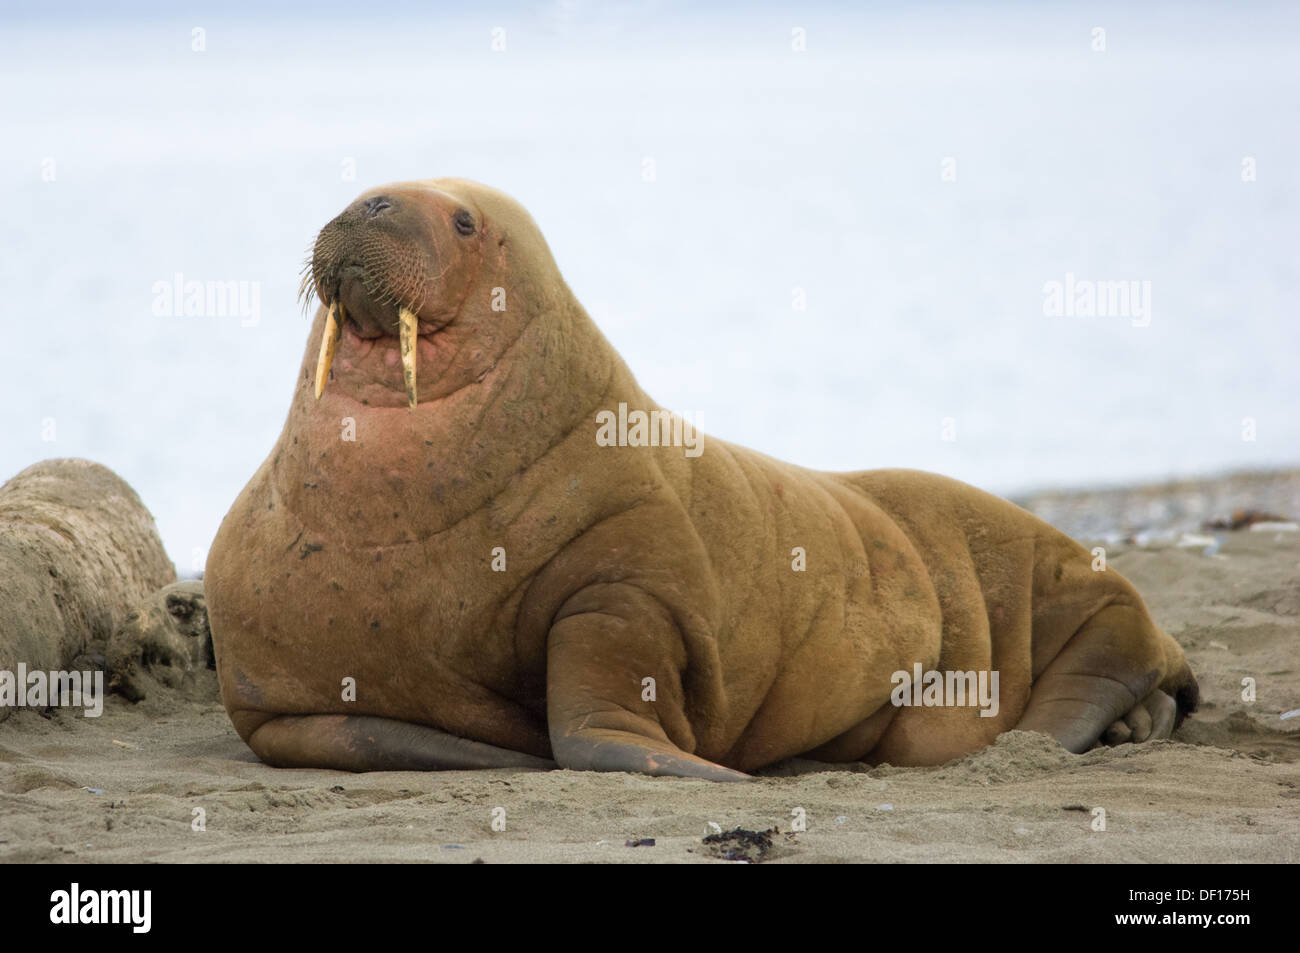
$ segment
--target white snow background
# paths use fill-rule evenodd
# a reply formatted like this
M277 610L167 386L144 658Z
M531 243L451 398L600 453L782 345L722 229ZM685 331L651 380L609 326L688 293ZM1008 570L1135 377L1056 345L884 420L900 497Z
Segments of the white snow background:
M453 6L315 3L290 9L242 3L6 6L0 14L0 279L4 292L0 480L47 456L85 456L111 466L140 492L182 574L198 567L222 517L283 426L309 326L296 301L299 269L317 230L364 189L397 179L468 176L514 194L537 219L569 284L656 401L697 415L704 432L818 469L919 466L1005 493L1041 486L1108 484L1300 463L1300 242L1300 10L1293 4L933 4L908 7L654 3ZM1043 286L1070 274L1078 279L1150 281L1152 320L1045 316ZM154 316L154 285L180 272L188 279L259 282L261 318ZM1258 181L1242 182L1242 158L1254 157ZM956 182L941 179L944 157L955 158ZM793 29L806 30L806 52L792 50ZM1105 29L1106 51L1093 51L1093 28ZM493 28L504 29L505 52L492 51ZM192 51L193 29L202 28L206 50Z

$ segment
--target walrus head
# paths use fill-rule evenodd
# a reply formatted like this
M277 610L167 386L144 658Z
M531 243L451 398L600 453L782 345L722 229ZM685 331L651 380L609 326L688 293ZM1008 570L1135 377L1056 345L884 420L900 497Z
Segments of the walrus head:
M417 371L423 362L456 352L472 336L471 358L484 358L483 350L511 319L488 301L493 285L503 285L505 274L518 271L509 259L506 236L514 232L527 248L546 246L527 213L501 193L462 180L444 179L393 184L366 191L318 233L303 279L303 298L317 297L326 311L316 368L315 395L321 398L341 340L345 342L342 363L356 388L385 384L403 390L409 408L418 404ZM462 327L456 336L448 331L456 324L490 326ZM455 347L435 340L456 337ZM356 378L359 365L365 365L367 372ZM451 369L446 366L431 368L435 373Z

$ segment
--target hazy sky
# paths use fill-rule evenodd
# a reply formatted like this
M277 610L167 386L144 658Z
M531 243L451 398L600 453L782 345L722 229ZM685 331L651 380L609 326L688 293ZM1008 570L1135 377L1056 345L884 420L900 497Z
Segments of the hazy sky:
M936 5L842 13L830 5L564 4L475 5L468 16L441 4L310 4L266 20L260 4L80 4L0 7L0 266L9 314L0 479L45 456L86 456L112 466L139 490L182 569L206 548L222 516L281 429L309 326L295 301L299 268L317 230L365 188L395 180L457 174L505 189L532 210L577 296L660 404L697 415L705 432L807 465L839 470L905 465L940 471L1002 493L1042 485L1110 483L1300 462L1300 322L1297 317L1300 127L1296 6ZM256 297L256 316L157 314L157 287L181 279L238 282ZM1089 316L1053 297L1054 284L1075 303L1089 286L1132 292L1121 313Z

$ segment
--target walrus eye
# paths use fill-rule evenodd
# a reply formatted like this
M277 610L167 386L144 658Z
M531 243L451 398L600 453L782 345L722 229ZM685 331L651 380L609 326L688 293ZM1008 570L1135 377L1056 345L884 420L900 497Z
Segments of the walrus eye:
M469 236L475 233L475 224L472 216L467 210L461 209L454 215L454 223L457 230L461 235Z

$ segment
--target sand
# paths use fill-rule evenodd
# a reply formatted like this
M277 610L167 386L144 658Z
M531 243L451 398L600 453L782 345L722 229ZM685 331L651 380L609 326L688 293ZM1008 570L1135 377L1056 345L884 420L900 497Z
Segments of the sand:
M755 783L734 785L618 774L508 771L355 774L266 768L239 740L217 700L211 674L187 697L169 690L136 704L112 695L98 720L67 710L17 712L0 726L0 860L7 862L265 862L306 861L724 863L702 839L714 829L779 830L764 862L1296 862L1300 857L1300 717L1280 717L1300 705L1300 532L1254 531L1219 533L1220 544L1109 546L1110 563L1139 585L1156 617L1184 646L1202 687L1202 708L1168 741L1070 755L1045 736L1011 731L994 746L939 768L847 767L795 762L778 766ZM1256 699L1243 701L1241 680L1255 679ZM806 830L794 834L795 809L802 809ZM1097 807L1105 810L1105 830L1094 830ZM653 839L653 846L626 846L635 839Z

